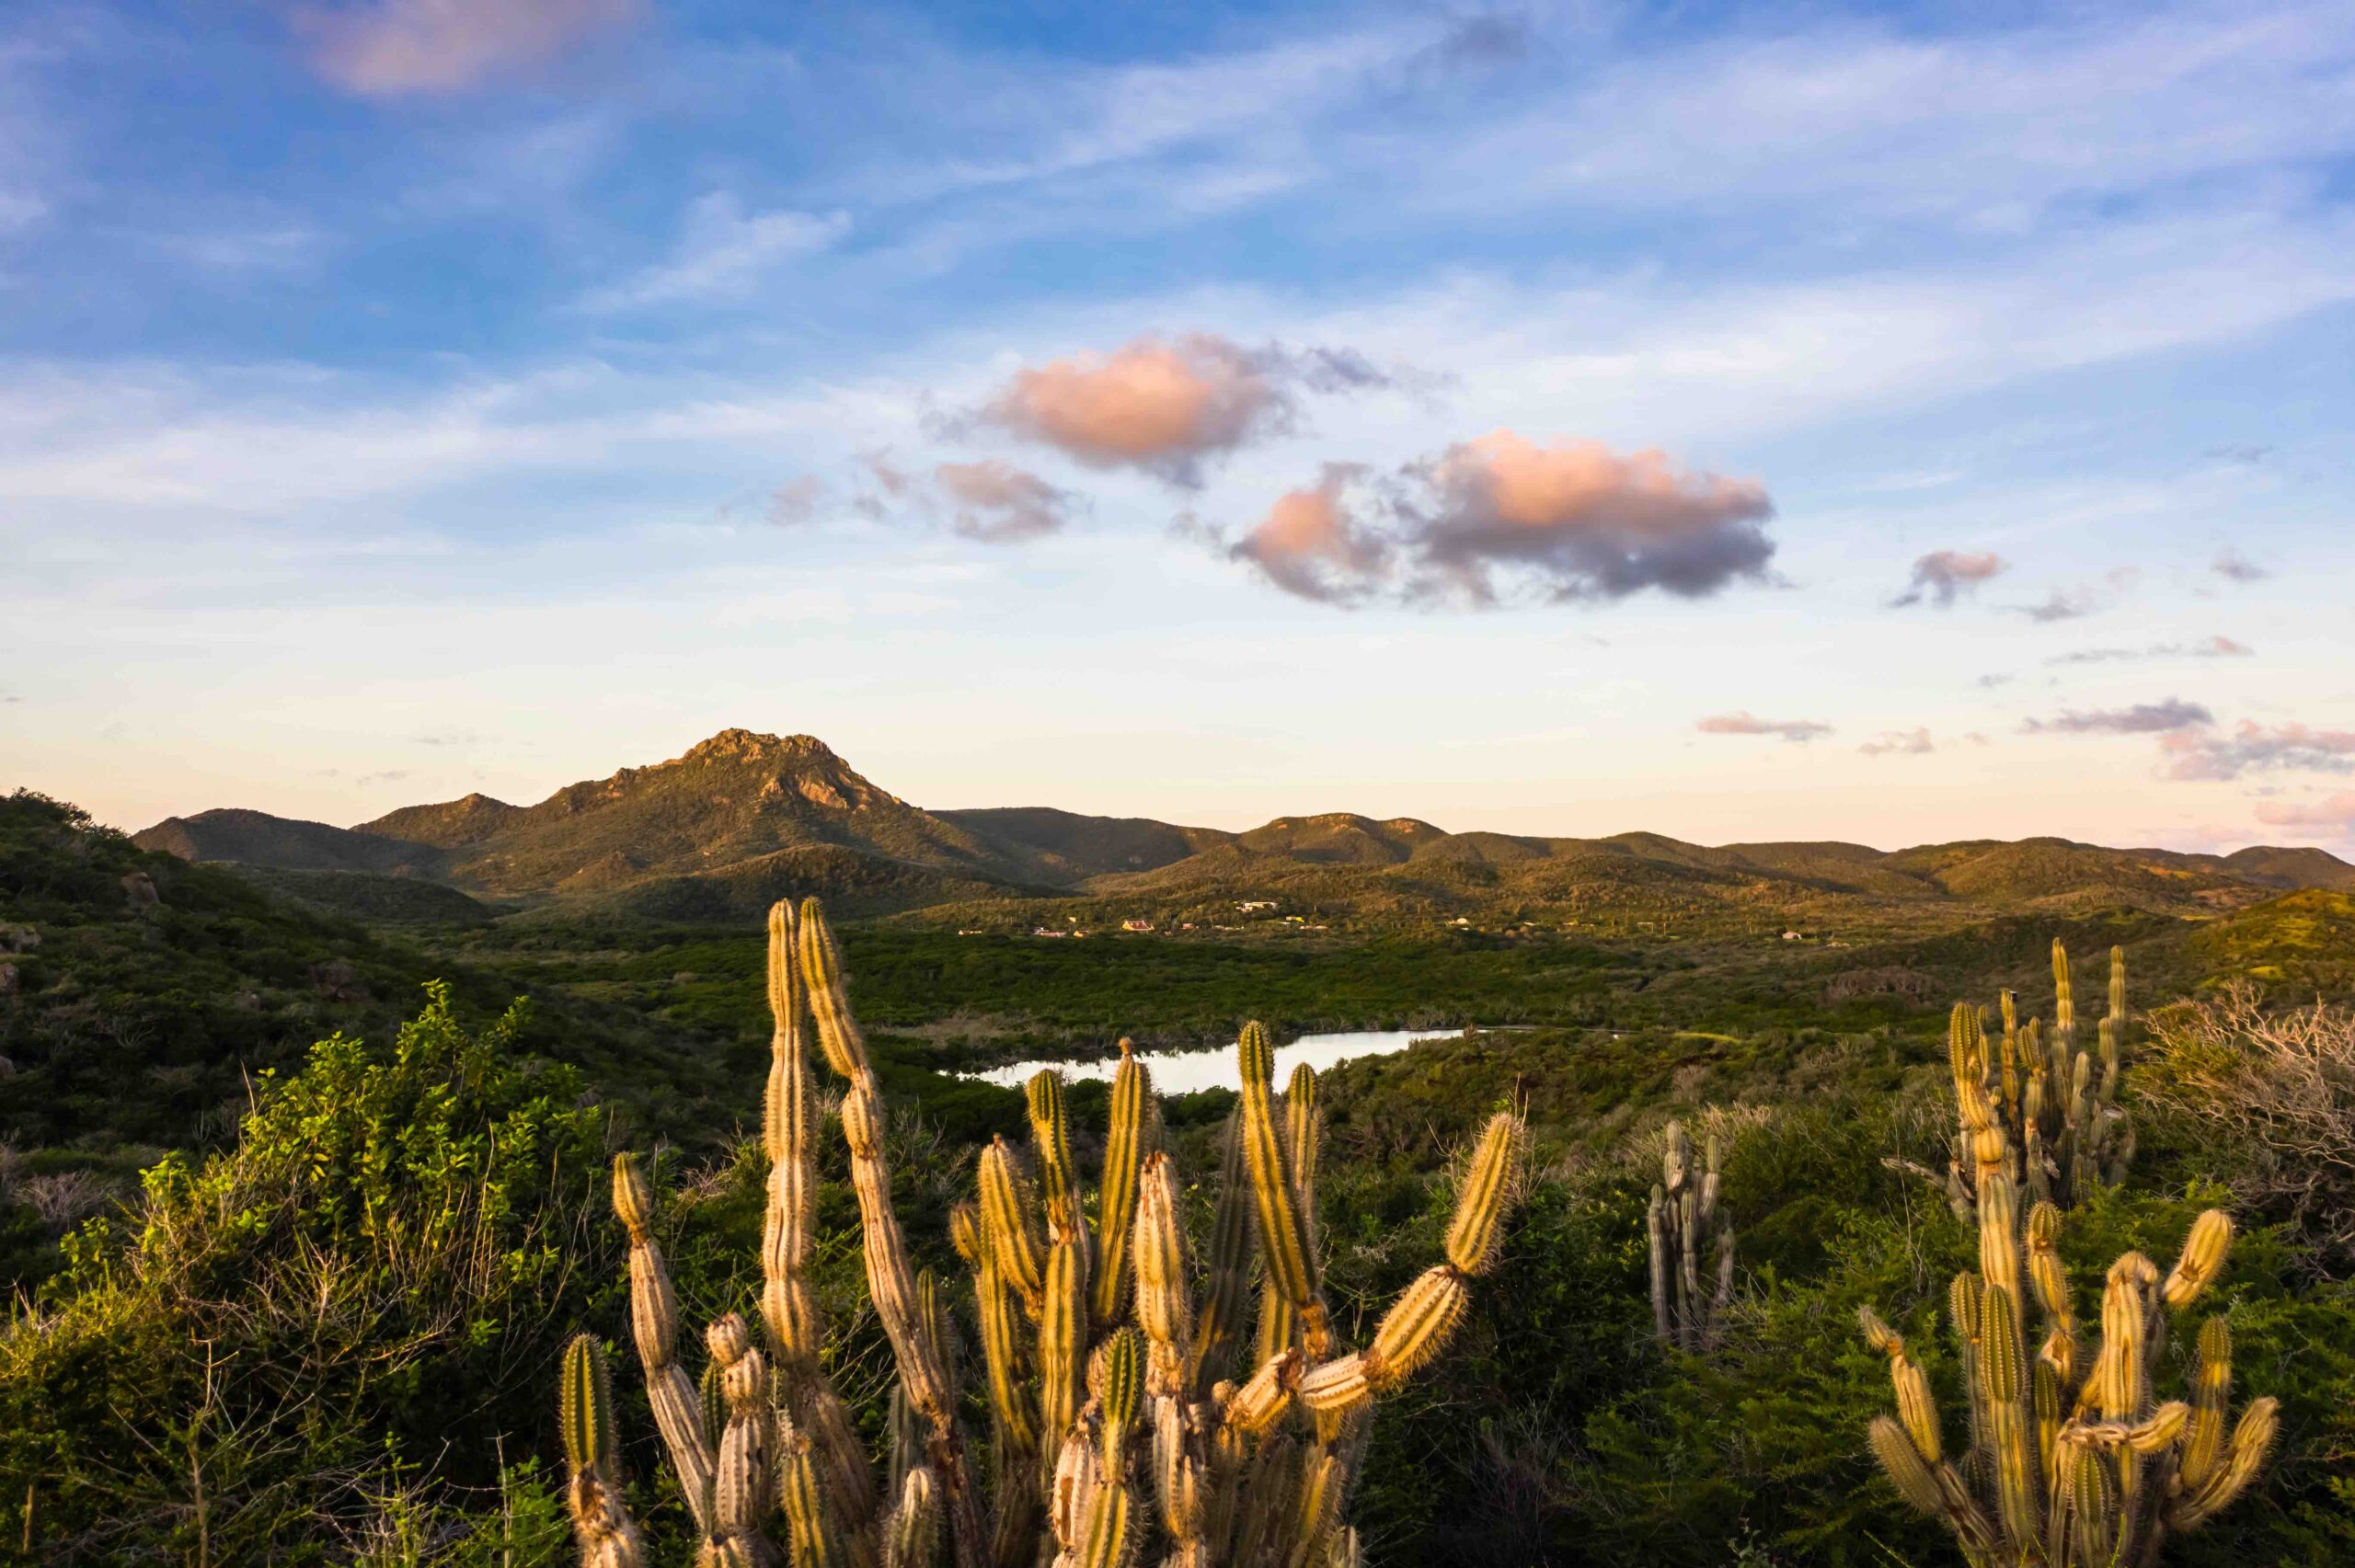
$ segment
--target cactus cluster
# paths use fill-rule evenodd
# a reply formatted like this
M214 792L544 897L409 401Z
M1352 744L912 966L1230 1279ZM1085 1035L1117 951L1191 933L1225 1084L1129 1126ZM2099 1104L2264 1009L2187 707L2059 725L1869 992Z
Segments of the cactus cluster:
M1714 1134L1706 1141L1706 1162L1696 1174L1693 1142L1679 1121L1671 1120L1667 1126L1661 1183L1652 1186L1648 1214L1650 1294L1657 1338L1662 1344L1697 1354L1717 1347L1719 1315L1729 1300L1733 1280L1735 1237L1730 1219L1719 1213L1719 1145ZM1713 1288L1704 1295L1700 1253L1715 1220Z
M1971 1152L1986 1128L2000 1129L2010 1153L2013 1176L2032 1201L2070 1208L2100 1187L2120 1183L2135 1151L2132 1121L2117 1103L2128 1018L2124 950L2110 949L2107 1013L2097 1024L2097 1052L2079 1048L2069 958L2057 938L2051 950L2056 1007L2049 1033L2037 1019L2021 1023L2014 992L2000 993L2001 1036L1991 1041L1982 1012L1959 1004L1953 1014L1949 1044L1959 1125L1956 1150L1947 1173L1947 1200L1966 1224L1976 1223L1978 1162Z
M1465 1310L1470 1279L1491 1267L1518 1184L1522 1130L1514 1112L1491 1118L1464 1173L1444 1258L1405 1290L1361 1350L1345 1346L1324 1298L1313 1197L1318 1136L1315 1076L1303 1068L1278 1096L1269 1032L1253 1023L1241 1033L1241 1103L1225 1133L1223 1177L1202 1268L1189 1253L1178 1175L1163 1150L1147 1070L1123 1049L1093 1203L1073 1155L1063 1077L1045 1071L1028 1084L1028 1149L996 1140L980 1155L976 1197L952 1214L951 1239L970 1266L991 1442L977 1450L962 1427L958 1336L942 1288L911 1264L882 1153L883 1108L831 935L814 900L771 910L768 990L775 1024L764 1124L769 1171L762 1253L761 1345L734 1313L710 1325L702 1391L677 1360L678 1306L652 1232L653 1195L629 1155L615 1161L615 1209L630 1234L631 1321L657 1424L699 1532L701 1568L930 1568L944 1555L959 1568L1125 1568L1151 1551L1173 1568L1337 1568L1358 1560L1345 1509L1364 1447L1373 1401L1438 1355ZM868 1292L897 1360L887 1474L880 1482L819 1356L824 1328L806 1276L813 1242L819 1102L803 1040L806 1020L844 1089L839 1108L861 1220ZM584 1335L566 1356L561 1406L583 1568L637 1568L645 1551L615 1484L609 1384L596 1344ZM1250 1361L1242 1365L1255 1246L1264 1273Z
M1952 1280L1949 1312L1959 1346L1970 1412L1969 1444L1949 1458L1927 1378L1898 1335L1867 1308L1859 1315L1867 1338L1889 1357L1899 1415L1875 1418L1869 1434L1875 1455L1907 1504L1947 1523L1973 1568L2121 1568L2153 1562L2165 1536L2198 1527L2242 1492L2259 1468L2276 1428L2276 1401L2257 1399L2227 1433L2232 1348L2226 1321L2214 1317L2200 1327L2189 1399L2154 1404L2151 1376L2163 1356L2170 1318L2190 1307L2219 1274L2232 1241L2232 1222L2218 1209L2199 1216L2173 1270L2165 1276L2140 1252L2122 1254L2107 1274L2096 1344L2077 1320L2057 1244L2063 1216L2054 1201L2040 1198L2023 1214L2021 1185L2002 1124L1982 1115L1971 1136L1980 1267ZM2024 1304L2032 1290L2045 1334L2031 1358L2024 1321ZM1958 1007L1955 1030L1977 1029L1976 1013Z

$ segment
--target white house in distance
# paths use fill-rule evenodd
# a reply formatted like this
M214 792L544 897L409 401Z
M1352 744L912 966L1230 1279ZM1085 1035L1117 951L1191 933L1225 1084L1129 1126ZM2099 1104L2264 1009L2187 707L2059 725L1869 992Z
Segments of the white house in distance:
M1155 929L1154 922L1148 920L1139 919L1127 919L1122 921L1121 929L1126 932L1138 933L1150 933Z
M1238 901L1235 906L1238 910L1248 913L1262 910L1272 910L1278 907L1278 900L1253 900Z

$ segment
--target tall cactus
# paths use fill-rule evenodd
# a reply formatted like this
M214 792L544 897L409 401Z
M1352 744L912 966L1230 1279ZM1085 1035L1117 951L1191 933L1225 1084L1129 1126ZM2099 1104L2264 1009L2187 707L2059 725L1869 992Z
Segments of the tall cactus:
M2037 1020L2021 1024L2013 992L2000 993L2001 1036L1991 1041L1982 1012L1958 1003L1950 1021L1949 1057L1957 1100L1959 1132L1947 1183L1949 1202L1965 1223L1976 1223L1978 1162L1969 1153L1983 1127L1999 1128L2010 1151L2012 1174L2031 1199L2068 1209L2100 1187L2122 1182L2136 1147L2131 1119L2117 1103L2129 1019L2124 950L2110 948L2107 1011L2097 1028L2097 1049L2080 1049L2070 963L2064 945L2055 939L2051 950L2056 1010L2049 1036Z
M1662 1182L1652 1187L1648 1215L1650 1291L1657 1339L1693 1354L1713 1350L1718 1342L1719 1316L1729 1300L1733 1282L1735 1237L1730 1219L1719 1214L1719 1145L1714 1134L1706 1142L1706 1164L1696 1175L1693 1145L1681 1122L1672 1119L1666 1128ZM1715 1219L1713 1289L1704 1295L1699 1253Z
M1867 1308L1858 1314L1867 1340L1889 1357L1899 1415L1875 1418L1868 1432L1876 1458L1909 1505L1948 1525L1972 1568L2146 1568L2169 1533L2192 1529L2231 1501L2256 1475L2275 1432L2276 1402L2254 1401L2227 1438L2224 1432L2231 1375L2229 1330L2221 1317L2200 1326L2189 1402L2152 1402L2152 1368L2160 1362L2170 1315L2189 1308L2219 1274L2232 1241L2232 1222L2218 1209L2197 1218L2175 1268L2164 1278L2140 1252L2122 1254L2107 1274L2097 1345L2084 1344L2057 1249L2062 1213L2044 1199L2023 1215L2011 1152L2002 1127L1989 1118L1972 1130L1980 1269L1957 1276L1950 1295L1970 1410L1968 1446L1949 1459L1927 1378L1900 1336ZM2045 1333L2032 1357L2023 1322L2027 1296L2035 1296Z
M942 1551L959 1568L1129 1568L1153 1549L1173 1568L1358 1568L1358 1541L1344 1521L1374 1401L1439 1355L1468 1305L1470 1280L1492 1267L1519 1182L1522 1133L1517 1112L1498 1112L1465 1165L1442 1263L1425 1272L1385 1313L1363 1351L1342 1346L1320 1291L1321 1254L1313 1210L1318 1137L1315 1075L1304 1069L1275 1096L1270 1036L1255 1022L1241 1033L1242 1104L1230 1123L1201 1290L1196 1295L1175 1166L1162 1150L1148 1071L1123 1047L1092 1213L1073 1148L1063 1080L1050 1070L1028 1084L1028 1150L996 1140L979 1158L976 1199L951 1214L951 1240L971 1268L991 1442L985 1465L965 1442L950 1314L929 1276L915 1273L890 1198L879 1093L848 1001L834 943L814 901L771 911L769 994L775 1023L764 1127L770 1169L763 1242L762 1349L732 1313L706 1333L708 1411L678 1357L677 1304L655 1240L654 1195L629 1156L616 1160L615 1205L631 1237L632 1319L658 1422L703 1540L697 1564L742 1568L778 1562L777 1526L793 1568L935 1568ZM813 1246L818 1110L801 1033L805 1016L844 1089L840 1112L860 1215L869 1292L897 1361L889 1482L882 1489L819 1356L823 1326L805 1274ZM610 1400L592 1341L567 1355L563 1410L583 1568L637 1568L645 1551L613 1484ZM1257 1370L1235 1382L1256 1232L1267 1265Z

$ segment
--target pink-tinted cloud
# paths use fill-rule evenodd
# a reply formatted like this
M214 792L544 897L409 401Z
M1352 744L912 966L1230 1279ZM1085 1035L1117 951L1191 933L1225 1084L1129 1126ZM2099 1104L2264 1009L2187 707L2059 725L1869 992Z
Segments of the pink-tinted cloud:
M1080 355L1020 371L984 410L984 417L1021 436L1045 443L1090 466L1140 468L1182 483L1194 483L1204 457L1232 450L1285 422L1292 407L1282 389L1239 347L1212 334L1193 334L1171 341L1143 337L1108 355Z
M943 463L935 468L934 479L953 506L953 530L963 536L987 543L1013 543L1060 531L1067 520L1076 498L1026 471L999 461L986 460L971 464Z
M1915 755L1935 753L1937 748L1929 731L1924 727L1908 731L1886 732L1857 748L1864 754L1873 756L1891 754Z
M1921 555L1913 564L1908 590L1891 602L1900 608L1927 601L1940 608L1950 607L1960 595L1975 590L1980 585L2008 569L2008 563L1993 553L1964 553L1944 549Z
M1649 588L1689 598L1708 595L1743 578L1763 580L1775 546L1761 526L1775 508L1758 482L1685 471L1657 449L1620 455L1599 441L1566 438L1544 446L1501 428L1406 469L1397 508L1407 546L1435 581L1424 590L1485 604L1499 599L1501 584L1517 580L1557 599L1620 598Z
M1705 717L1696 723L1695 729L1704 734L1740 736L1775 736L1787 742L1805 742L1833 731L1830 724L1810 720L1773 721L1755 716L1744 709L1730 713Z
M641 0L374 0L368 4L297 12L293 25L307 43L312 65L327 81L368 97L426 95L463 90L498 74L549 60L598 32L625 25L641 13Z
M2355 794L2340 793L2317 801L2303 803L2264 804L2257 807L2255 814L2260 821L2271 826L2321 829L2343 836L2355 837Z
M2300 722L2269 727L2243 720L2228 734L2170 734L2161 743L2169 760L2167 776L2181 780L2229 780L2247 772L2277 771L2335 773L2355 773L2355 731L2317 729Z
M1215 334L1194 333L1170 339L1146 335L1109 354L1079 354L1019 371L980 411L981 418L1095 468L1132 467L1187 486L1199 485L1204 461L1292 427L1301 393L1345 392L1391 384L1394 378L1354 349L1277 345L1248 349Z
M1346 490L1363 472L1357 464L1328 464L1316 486L1286 492L1252 531L1229 549L1229 557L1253 563L1278 587L1297 596L1325 602L1354 603L1368 596L1385 573L1390 549L1381 537L1363 525L1348 502Z

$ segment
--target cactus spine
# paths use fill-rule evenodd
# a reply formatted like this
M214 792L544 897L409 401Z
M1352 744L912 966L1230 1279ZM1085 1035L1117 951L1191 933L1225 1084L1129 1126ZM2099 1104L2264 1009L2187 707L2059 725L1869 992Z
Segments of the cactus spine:
M2153 1563L2166 1533L2191 1529L2233 1499L2257 1473L2274 1433L2275 1402L2255 1401L2227 1442L2223 1434L2230 1387L2230 1334L2221 1318L2201 1326L2190 1402L2153 1402L2151 1369L2159 1361L2170 1314L2189 1308L2220 1273L2233 1231L2221 1210L2200 1215L2165 1284L2149 1258L2129 1252L2109 1269L2102 1300L2099 1345L2089 1359L2080 1343L2055 1245L2062 1218L2056 1204L2039 1200L2025 1217L2004 1129L1991 1118L1971 1128L1982 1266L1953 1280L1951 1314L1961 1348L1972 1436L1961 1467L1947 1459L1928 1382L1897 1334L1867 1309L1859 1315L1867 1340L1889 1357L1899 1415L1872 1422L1870 1442L1884 1470L1908 1505L1947 1524L1973 1568L2118 1568ZM2033 1288L2045 1334L2032 1359L2024 1326L2024 1299ZM1957 1041L1978 1025L1975 1012L1956 1010ZM2060 1030L2069 1029L2065 993Z
M1707 1141L1705 1165L1696 1177L1693 1145L1681 1122L1671 1120L1666 1129L1661 1182L1652 1187L1647 1219L1650 1291L1658 1341L1694 1354L1715 1349L1719 1335L1719 1316L1729 1300L1733 1283L1734 1235L1730 1219L1718 1214L1720 1175L1718 1141L1713 1135ZM1703 1295L1699 1253L1715 1219L1713 1290Z
M1958 1003L1950 1021L1949 1055L1957 1098L1959 1133L1947 1181L1948 1201L1967 1224L1977 1224L1978 1172L1984 1163L1972 1153L1984 1129L1993 1128L2003 1134L2014 1180L2031 1201L2070 1207L2099 1188L2121 1183L2135 1150L2132 1121L2117 1103L2129 1016L2123 949L2110 948L2107 1012L2097 1025L2097 1049L2080 1050L2071 967L2065 947L2056 939L2051 950L2055 996L2054 1020L2048 1036L2035 1019L2021 1024L2014 993L2000 993L2001 1036L1991 1042L1982 1012Z
M616 1160L615 1207L631 1237L632 1318L655 1413L703 1539L698 1564L749 1568L777 1562L776 1521L793 1568L936 1568L942 1552L959 1568L1129 1568L1154 1549L1174 1568L1359 1568L1358 1539L1343 1521L1374 1400L1436 1357L1467 1309L1470 1280L1493 1266L1520 1180L1522 1128L1515 1111L1494 1116L1464 1170L1445 1253L1384 1315L1364 1351L1345 1351L1323 1301L1313 1204L1318 1139L1315 1075L1298 1070L1281 1100L1272 1091L1272 1040L1256 1022L1241 1032L1242 1104L1229 1125L1200 1296L1194 1290L1181 1182L1163 1151L1148 1072L1124 1047L1092 1211L1073 1150L1063 1080L1047 1071L1028 1085L1028 1150L994 1141L979 1159L976 1199L951 1214L951 1239L971 1270L992 1442L989 1465L973 1461L959 1425L954 1325L932 1277L914 1273L890 1198L880 1094L847 1000L835 944L814 901L771 911L769 994L775 1023L763 1129L770 1167L763 1238L762 1349L732 1313L706 1332L708 1409L678 1356L678 1306L653 1236L654 1195L632 1159ZM868 1289L897 1363L888 1483L881 1487L820 1359L823 1323L805 1274L812 1253L819 1111L802 1035L805 1017L844 1089L839 1110L861 1222ZM645 1551L613 1487L610 1399L593 1342L567 1356L560 1412L574 1471L574 1516L585 1568L638 1568ZM1274 1348L1237 1384L1256 1229L1269 1282L1258 1336ZM985 1526L980 1476L995 1478Z

